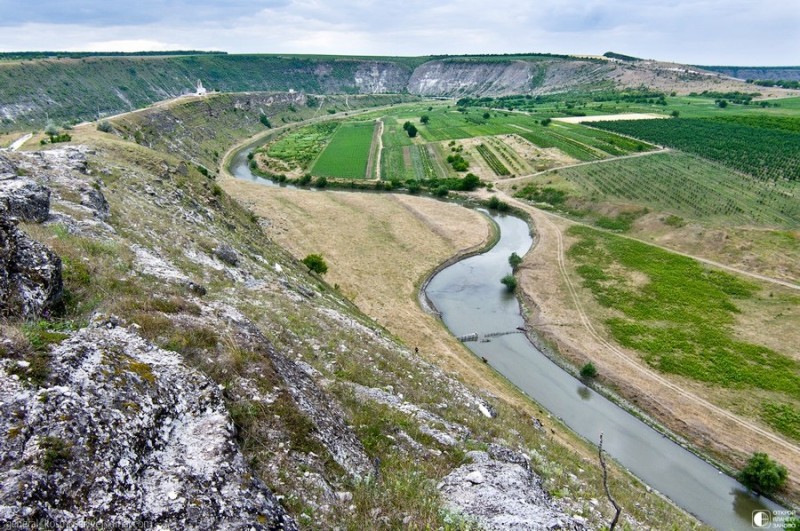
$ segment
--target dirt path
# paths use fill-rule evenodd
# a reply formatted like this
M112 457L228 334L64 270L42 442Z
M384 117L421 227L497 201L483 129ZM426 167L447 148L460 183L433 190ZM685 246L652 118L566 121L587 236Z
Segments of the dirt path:
M382 119L377 119L375 130L373 137L373 144L375 144L375 139L377 136L377 146L375 147L371 146L370 156L368 162L368 167L366 175L366 179L371 179L373 166L375 170L376 180L381 180L381 159L383 147L382 138L384 130L384 123Z
M34 135L31 133L29 133L11 143L8 150L12 152L16 151L26 142Z
M631 240L675 254L689 258L702 263L738 274L766 282L796 290L800 290L800 285L790 282L770 277L739 268L731 266L705 258L676 250L672 248L661 245L623 234L613 233L616 236ZM592 229L607 232L611 232L583 222L575 221L551 212L546 212L546 215L554 218L558 218L571 223L592 228Z
M643 157L673 151L668 148L663 148L652 151L621 156L598 160L583 162L556 167L530 174L509 179L505 179L494 181L495 186L502 184L512 183L549 173L555 170L559 170L583 166L610 162L633 158Z
M536 311L529 323L559 345L559 351L576 364L591 360L622 394L676 432L686 435L696 444L718 456L724 456L736 466L741 466L745 458L755 451L765 451L789 468L792 487L795 494L800 486L800 446L699 396L703 385L689 382L682 386L647 367L635 352L623 349L612 343L596 328L570 275L565 260L565 243L561 231L572 222L551 215L507 196L505 200L529 213L537 230L537 245L526 257L520 272L522 290Z

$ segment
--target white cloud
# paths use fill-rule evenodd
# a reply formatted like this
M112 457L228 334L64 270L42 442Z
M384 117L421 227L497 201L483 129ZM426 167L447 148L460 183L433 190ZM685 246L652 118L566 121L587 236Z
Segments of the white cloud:
M391 2L386 0L327 1L319 0L237 0L225 3L209 0L142 1L130 7L129 16L123 16L124 9L108 7L115 2L78 0L68 16L55 0L51 11L38 8L41 2L7 14L9 1L0 0L0 50L108 50L117 46L119 50L204 49L225 50L234 53L256 52L379 55L428 55L432 54L538 52L599 54L610 50L645 57L699 64L798 64L800 49L800 2L724 0L540 0L536 2L460 0Z

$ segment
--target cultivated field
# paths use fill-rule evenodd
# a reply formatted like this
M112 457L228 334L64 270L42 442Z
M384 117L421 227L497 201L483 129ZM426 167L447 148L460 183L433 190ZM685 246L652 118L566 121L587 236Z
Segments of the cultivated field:
M684 218L700 220L710 220L731 225L759 225L783 227L796 227L800 225L800 183L789 181L765 182L733 171L719 164L712 163L692 155L678 152L664 152L641 157L614 160L561 169L517 183L519 197L528 197L526 185L529 181L537 188L558 186L563 179L573 186L561 187L571 195L596 204L603 201L622 201L665 212ZM673 219L672 223L679 225L686 220Z
M800 180L800 133L785 130L743 125L726 121L691 119L672 120L649 120L602 122L594 125L604 129L625 134L692 153L721 163L733 169L759 178L773 180Z
M366 174L375 126L373 122L362 122L352 123L346 122L339 127L322 153L314 164L311 173L316 176L339 178L360 179L369 178Z

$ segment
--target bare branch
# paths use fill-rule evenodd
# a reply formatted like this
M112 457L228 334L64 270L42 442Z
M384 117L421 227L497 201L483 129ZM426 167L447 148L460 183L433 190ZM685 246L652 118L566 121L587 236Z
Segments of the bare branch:
M601 433L598 453L603 475L603 483L606 495L609 500L615 509L615 514L609 526L609 531L614 531L616 525L617 525L621 512L621 508L611 495L608 484L607 469L603 455L603 434Z

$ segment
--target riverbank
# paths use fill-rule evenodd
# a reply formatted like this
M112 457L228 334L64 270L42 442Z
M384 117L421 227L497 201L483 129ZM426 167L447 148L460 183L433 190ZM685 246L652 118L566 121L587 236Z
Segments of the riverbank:
M786 502L794 503L797 498L800 460L796 446L781 444L766 436L760 428L750 428L750 423L704 400L702 385L685 379L667 378L651 370L641 362L638 354L619 347L605 335L601 327L595 327L590 314L583 308L591 308L597 303L577 287L563 256L572 242L564 233L571 222L553 216L513 198L506 198L508 202L528 211L538 234L537 245L525 259L519 271L520 286L530 312L528 324L574 367L579 367L590 361L599 369L601 383L627 403L666 428L665 433L679 434L676 438L699 455L730 473L735 473L753 451L765 451L790 469L790 482Z

